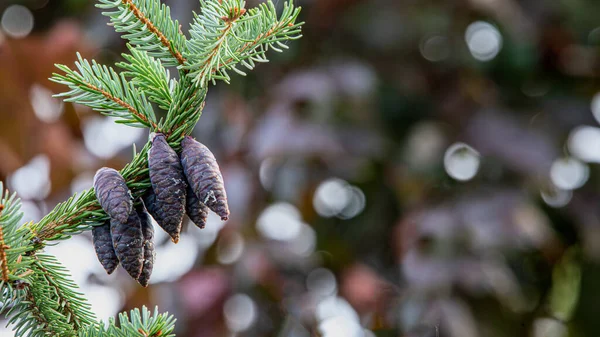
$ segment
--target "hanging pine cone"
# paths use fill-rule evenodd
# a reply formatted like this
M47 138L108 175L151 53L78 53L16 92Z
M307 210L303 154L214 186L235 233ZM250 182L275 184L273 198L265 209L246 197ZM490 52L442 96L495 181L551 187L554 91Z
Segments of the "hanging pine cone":
M144 239L140 219L134 209L129 215L127 222L123 223L115 219L111 219L110 224L111 234L113 242L113 247L121 265L133 278L137 280L141 273L144 259L144 253L143 249Z
M111 168L104 167L97 171L94 178L94 187L96 196L103 210L112 218L122 223L126 223L128 221L128 217L132 210L133 206L130 192L125 181L118 171Z
M207 218L209 210L207 206L202 204L188 184L187 190L186 207L186 213L192 222L198 227L202 229L205 228Z
M228 204L222 176L217 162L213 154L207 147L187 135L182 142L181 161L186 178L199 200L214 212L220 216L222 220L227 220L229 216Z
M150 188L142 198L145 206L148 212L165 232L171 237L173 242L177 243L179 241L181 228L180 224L173 226L166 226L167 222L162 218L160 213L157 212L156 201L156 197L154 193L151 188Z
M157 134L152 141L152 146L149 152L149 171L152 188L155 197L151 212L158 224L167 231L175 243L178 242L181 225L185 209L186 189L186 184L180 161L178 155L168 144L163 134Z
M141 225L144 241L143 243L144 257L143 265L141 273L138 279L137 279L140 284L145 287L147 286L152 272L155 259L154 233L154 229L149 215L146 211L143 205L141 205L136 207L136 210L140 219Z
M119 261L113 247L113 244L110 231L110 221L106 221L103 225L93 227L92 232L93 243L96 254L101 264L108 274L110 274L116 269L119 264Z

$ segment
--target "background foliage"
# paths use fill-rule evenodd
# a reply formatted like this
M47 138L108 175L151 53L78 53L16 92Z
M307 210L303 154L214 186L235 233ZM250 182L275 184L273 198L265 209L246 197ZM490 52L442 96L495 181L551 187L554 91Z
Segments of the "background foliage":
M600 226L597 164L600 160L597 92L599 28L595 1L438 1L324 0L301 2L305 37L246 77L236 76L231 85L219 83L209 91L206 109L194 135L213 150L222 166L232 207L232 219L223 226L214 218L203 232L190 227L176 247L162 237L152 286L140 289L121 272L107 277L94 257L90 239L84 234L46 250L68 266L81 290L90 298L93 312L102 319L144 304L175 314L177 336L227 336L231 330L242 335L279 336L354 336L365 328L379 336L592 336L600 331L594 308L600 279ZM6 1L0 3L0 14L15 3L26 6L33 17L33 31L18 40L10 36L4 19L0 20L0 179L24 199L25 221L36 220L74 192L89 188L94 171L103 165L120 168L132 158L131 144L143 145L148 136L141 129L123 128L83 107L53 100L50 96L65 89L47 80L56 62L73 66L76 51L105 64L126 61L119 56L128 48L89 1ZM190 27L198 1L166 1L183 27ZM160 105L169 97L147 97ZM469 144L447 153L458 142ZM249 8L260 1L248 1Z

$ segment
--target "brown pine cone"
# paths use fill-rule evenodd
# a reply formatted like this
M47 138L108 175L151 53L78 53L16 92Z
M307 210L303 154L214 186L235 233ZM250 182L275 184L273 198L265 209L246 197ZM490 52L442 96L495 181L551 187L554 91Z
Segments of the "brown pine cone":
M144 258L142 270L140 275L138 279L137 279L140 284L145 287L147 286L152 272L155 259L154 233L154 229L151 221L150 216L146 211L145 207L141 204L135 208L140 219L142 231L144 239L143 247L144 253Z
M99 226L93 227L92 232L93 243L96 254L101 264L108 274L110 274L119 266L119 261L115 252L113 246L110 230L110 221L106 221L105 223Z
M185 179L180 161L178 155L168 144L163 134L157 134L152 141L152 147L149 152L149 173L155 198L151 208L151 215L156 215L155 219L159 225L167 231L174 242L178 242L183 216L185 211L186 185Z
M102 208L110 217L122 223L126 223L133 208L133 204L131 198L131 194L127 186L125 181L118 171L111 168L104 167L97 171L94 178L94 187L96 196Z
M133 278L137 280L141 273L144 259L144 250L143 252L144 237L142 231L141 223L136 211L134 210L129 215L127 222L123 223L115 219L111 219L110 224L111 234L113 242L113 247L121 265Z
M222 176L217 162L213 154L207 147L187 135L182 142L181 161L184 173L191 187L198 199L210 209L221 217L222 220L227 220L229 216L229 210L227 202L227 198Z
M206 223L209 210L207 206L202 204L188 184L187 190L186 209L186 213L192 222L198 227L202 229L205 228Z

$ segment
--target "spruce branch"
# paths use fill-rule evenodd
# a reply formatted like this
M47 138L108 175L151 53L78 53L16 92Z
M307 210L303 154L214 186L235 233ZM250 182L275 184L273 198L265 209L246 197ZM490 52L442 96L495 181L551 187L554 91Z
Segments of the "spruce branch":
M57 65L58 68L65 72L65 75L53 74L52 81L68 86L71 91L54 96L64 98L66 102L74 102L85 105L107 116L116 117L118 122L137 127L148 127L152 129L157 129L154 112L144 93L137 90L133 84L125 79L124 74L118 74L111 68L100 65L93 60L91 64L78 53L76 65L78 72L63 65Z
M169 110L173 100L173 93L176 82L170 78L169 71L165 69L162 63L149 55L146 51L141 51L128 44L131 54L123 54L123 57L129 62L121 62L116 65L125 70L124 75L130 78L132 82L138 89L143 91L147 95L149 100L155 103L163 110Z
M293 2L285 3L282 15L278 18L275 6L271 0L248 11L242 7L246 3L242 0L201 0L202 10L201 15L196 15L190 31L191 39L187 41L188 51L185 55L188 61L183 68L190 71L189 76L193 78L195 84L204 87L207 83L222 80L229 83L230 79L229 70L244 76L244 72L235 66L240 63L249 70L253 69L257 63L269 62L264 54L270 49L281 51L288 48L283 42L300 38L300 28L303 23L296 23L301 8L294 7Z
M131 310L128 315L124 313L119 314L118 325L116 320L110 319L106 328L103 324L93 325L86 329L81 330L79 337L102 337L106 336L117 337L129 337L133 336L148 337L169 337L176 336L173 334L175 321L174 317L168 313L160 314L156 307L152 313L147 307L143 306L141 311L138 309Z
M62 336L74 336L77 330L94 322L95 319L82 295L76 292L77 286L67 278L68 273L55 258L44 254L28 254L33 248L31 241L31 236L26 226L21 226L20 222L22 215L20 208L20 202L13 193L11 197L0 184L0 200L3 210L0 216L0 227L2 231L4 251L3 266L4 271L0 288L2 308L1 312L10 317L9 323L13 326L18 336L47 336L51 334Z
M4 237L3 230L1 226L0 229L0 258L1 278L3 282L8 282L9 280L9 275L8 262L7 257L6 250L10 248L5 242ZM4 208L4 207L1 203L0 206L0 216L2 212Z
M42 242L63 240L89 229L93 226L101 224L109 218L101 208L96 198L93 187L76 195L59 204L47 215L37 223L32 223L26 226L38 243L32 250L37 250L43 248ZM206 91L194 88L187 80L183 80L175 88L174 103L170 109L165 122L157 128L164 131L171 146L176 149L180 148L179 142L193 130L202 113ZM150 181L148 173L147 158L150 143L147 143L120 172L127 183L132 195L136 199L142 196L150 186Z
M103 9L114 10L109 12L103 12L104 15L109 16L112 24L117 32L124 33L123 38L127 39L132 45L137 46L142 50L147 51L149 55L160 59L166 67L181 65L185 63L185 59L182 54L186 47L185 45L186 37L181 33L178 21L172 20L169 7L163 4L158 0L99 0L97 7Z
M72 326L75 331L95 322L96 320L90 306L84 298L82 294L76 291L79 288L72 280L68 279L68 271L55 257L45 254L38 254L34 255L35 261L34 266L41 272L37 273L34 269L33 274L43 275L48 285L51 289L56 302L57 308L66 318L66 322Z
M116 122L164 133L170 146L178 152L182 138L191 133L202 114L207 92L207 84L218 79L229 81L228 70L244 73L235 67L239 63L251 70L257 62L266 62L266 53L270 48L278 51L286 47L282 42L300 37L300 24L295 24L300 8L294 8L292 2L286 3L281 17L277 17L274 4L270 1L256 9L246 10L242 0L201 0L202 14L196 18L191 30L192 39L188 42L180 30L178 22L171 19L170 9L158 0L99 0L98 7L112 11L106 12L117 31L126 33L122 36L130 41L130 54L123 55L126 61L117 64L125 70L119 74L111 68L85 60L78 54L75 71L63 65L56 65L65 74L54 74L51 80L68 86L70 91L57 95L66 101L85 105L107 116L116 117ZM93 189L89 189L59 204L37 223L20 224L22 214L19 201L14 194L9 196L0 184L0 312L10 317L9 323L14 327L17 336L129 336L164 337L173 336L174 320L172 316L144 309L131 311L129 315L121 314L118 321L110 320L107 327L96 321L86 301L69 278L66 270L55 258L40 252L46 244L65 239L105 222L108 218L98 203ZM140 197L150 188L147 158L151 143L146 144L121 171L134 200ZM150 101L167 112L166 118L157 121ZM179 80L172 79L165 67L177 66L182 76Z

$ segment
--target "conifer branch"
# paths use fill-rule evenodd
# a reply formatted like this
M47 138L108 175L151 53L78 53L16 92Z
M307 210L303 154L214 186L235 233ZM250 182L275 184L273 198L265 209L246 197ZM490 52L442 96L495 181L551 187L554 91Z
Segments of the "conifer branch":
M91 313L89 304L77 300L78 297L82 297L83 295L74 291L79 287L71 281L65 278L62 274L67 274L67 270L53 257L45 254L38 254L34 256L35 261L34 266L38 268L55 295L59 310L63 313L66 318L66 322L73 326L73 329L76 331L95 321L94 315Z
M2 281L4 282L8 282L9 280L9 273L7 257L6 253L6 249L11 248L5 244L4 236L3 232L3 228L4 227L0 226L0 265L2 277ZM3 204L0 204L0 217L5 206Z
M105 115L117 118L116 122L164 133L170 146L178 152L182 138L191 133L202 114L207 92L207 83L218 79L229 81L228 69L244 74L234 67L239 63L252 70L256 62L267 62L265 54L268 49L286 48L282 41L298 38L300 24L295 23L299 10L290 3L285 5L281 17L277 18L274 5L270 0L257 9L245 10L243 0L201 0L202 15L197 16L191 30L192 38L189 42L180 30L179 23L170 18L170 9L158 0L99 0L98 7L113 11L104 13L109 16L113 25L130 43L130 54L123 55L127 62L117 64L126 71L119 74L111 68L85 60L78 54L75 71L63 65L56 65L65 74L54 74L51 80L68 86L71 91L58 95L67 101L85 105ZM77 286L66 277L66 269L54 258L39 252L47 243L65 239L105 222L108 217L99 205L93 189L89 189L59 204L37 223L19 224L22 217L19 200L13 195L5 194L0 182L0 311L11 317L9 322L14 328L17 336L72 336L93 337L110 336L125 337L132 336L173 337L174 321L172 316L151 312L145 308L120 315L118 322L112 318L106 328L96 320L83 296L76 292ZM139 153L134 153L134 159L120 171L134 199L141 197L150 187L147 158L151 143L146 143ZM150 101L167 112L166 118L157 121ZM179 80L172 79L165 67L177 66L182 76Z
M182 55L165 36L137 7L132 0L122 0L123 4L128 6L129 9L137 19L145 25L148 29L151 32L155 35L166 48L168 48L171 53L176 60L182 65L186 62Z
M185 59L182 54L185 50L186 37L180 31L180 26L178 22L173 20L170 15L170 8L162 3L158 0L99 0L97 7L103 9L114 10L110 12L104 12L103 14L110 17L112 24L117 32L124 33L123 38L127 39L133 45L140 49L148 52L150 56L159 58L165 66L179 66L185 64Z
M121 62L116 65L125 70L124 75L130 78L134 85L148 95L149 100L157 104L162 109L168 111L173 101L173 92L175 87L176 81L170 78L170 73L164 67L160 61L150 56L147 52L139 50L129 45L128 46L132 54L123 54L123 57L129 62Z
M86 86L92 90L99 92L107 99L114 102L130 112L135 116L144 124L150 125L155 131L157 127L155 122L151 121L129 104L125 102L121 99L112 95L112 94L105 90L99 88L95 86L90 83L85 83Z
M91 63L84 59L77 53L78 60L75 64L79 71L75 71L63 65L57 65L65 74L53 74L52 81L69 86L71 91L54 96L64 98L68 102L74 102L85 105L105 115L117 118L118 122L138 127L148 127L154 130L157 129L154 112L144 93L137 90L133 84L125 79L124 74L118 74L111 68L99 65L93 59Z
M300 27L303 23L296 23L301 9L293 6L293 0L285 4L281 17L277 16L275 6L271 0L247 11L243 8L244 0L202 0L203 13L197 15L190 31L191 38L188 42L187 63L183 68L190 71L189 75L197 86L203 87L209 82L217 80L230 81L229 70L233 71L241 75L247 75L235 66L239 64L252 71L256 64L268 61L265 55L268 50L272 49L279 52L288 47L281 42L300 38Z
M46 317L42 313L40 308L36 304L36 300L31 292L27 290L25 293L25 300L23 304L27 307L28 310L20 311L24 313L29 312L34 320L29 322L36 322L40 331L49 331L49 323ZM24 324L22 325L17 325L15 332L17 336L34 327L30 324ZM35 334L35 331L32 331L32 334ZM18 314L14 317L17 318Z

